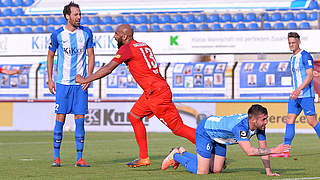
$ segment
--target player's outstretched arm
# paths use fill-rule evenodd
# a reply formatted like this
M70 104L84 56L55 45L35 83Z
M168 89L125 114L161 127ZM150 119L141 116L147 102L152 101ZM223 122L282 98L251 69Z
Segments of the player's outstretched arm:
M77 75L75 79L76 82L82 84L91 82L97 79L99 79L106 76L112 72L112 71L120 64L114 61L110 61L108 64L102 67L97 71L93 74L90 75L85 78L78 74Z
M268 155L264 156L261 156L261 159L265 168L267 176L280 176L280 174L276 173L272 173L271 167L270 164L270 160ZM259 147L262 148L267 148L267 144L265 140L263 141L258 141L259 143Z
M13 75L21 73L21 70L10 70L2 69L2 71L1 72L8 75Z
M266 156L266 155L282 153L285 151L288 151L290 148L290 146L288 145L281 144L274 148L257 148L250 145L252 144L248 141L238 141L238 142L240 146L243 150L248 156Z

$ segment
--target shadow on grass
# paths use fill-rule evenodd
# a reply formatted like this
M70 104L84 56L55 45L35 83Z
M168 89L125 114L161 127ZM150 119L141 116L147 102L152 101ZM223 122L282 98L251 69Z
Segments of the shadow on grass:
M223 170L223 173L227 173L244 172L246 171L251 172L249 171L260 172L261 174L265 174L265 169L263 168L234 168L228 169L228 168L225 170ZM272 170L274 173L285 174L289 172L296 172L298 173L292 174L290 175L304 175L305 173L304 174L305 169L301 169L303 168L299 169L272 169ZM301 173L299 173L300 170Z

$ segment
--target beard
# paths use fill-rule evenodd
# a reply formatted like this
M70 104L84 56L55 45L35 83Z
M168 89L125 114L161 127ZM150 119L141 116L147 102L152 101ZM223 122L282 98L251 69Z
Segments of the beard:
M122 41L122 40L119 39L117 42L118 49L120 49L120 47L124 45Z

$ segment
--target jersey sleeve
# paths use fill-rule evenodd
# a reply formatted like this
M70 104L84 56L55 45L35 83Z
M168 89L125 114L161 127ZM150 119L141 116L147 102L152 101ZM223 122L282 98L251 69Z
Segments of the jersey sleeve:
M232 131L234 135L236 140L239 141L248 141L250 140L249 135L249 134L248 130L244 127L238 124L238 125L235 126L232 130Z
M56 52L57 47L58 48L57 33L55 32L54 31L51 35L50 40L51 38L50 43L48 49L49 47L49 51L50 49L52 52Z
M302 56L302 60L305 67L305 69L313 68L313 60L312 56L308 53L306 53Z
M112 60L120 64L121 64L130 60L133 56L131 52L130 47L126 45L123 45L118 51L115 56Z
M257 135L257 139L260 141L265 141L266 139L265 130L258 130L257 134L255 135Z

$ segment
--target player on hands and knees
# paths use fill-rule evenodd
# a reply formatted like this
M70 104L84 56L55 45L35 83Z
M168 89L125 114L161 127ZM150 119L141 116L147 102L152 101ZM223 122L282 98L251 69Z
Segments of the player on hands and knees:
M165 170L170 166L177 166L178 163L182 164L187 170L195 174L208 174L209 172L218 173L222 172L224 165L227 145L235 144L238 143L245 153L249 156L260 156L264 165L267 176L280 176L276 173L272 173L270 165L269 154L281 153L290 149L290 146L281 144L274 148L267 148L265 129L267 122L268 113L266 108L257 104L250 107L247 114L237 114L229 116L211 116L202 120L197 126L196 137L196 148L197 156L188 152L183 148L175 149L163 160L161 170ZM259 142L259 148L253 147L250 142L250 138L256 134Z
M131 26L127 24L122 24L117 27L114 37L118 44L119 49L114 58L105 66L99 69L98 71L84 79L78 74L76 78L76 82L83 83L88 83L92 81L103 77L111 73L119 64L124 63L127 65L130 72L136 81L144 91L131 110L128 117L133 128L139 148L139 158L126 164L131 167L145 166L150 165L150 159L148 153L146 131L145 126L142 121L142 118L146 117L150 117L154 115L176 135L186 138L195 144L196 140L195 129L185 125L182 120L175 106L172 101L172 94L169 86L165 80L160 74L158 65L151 49L146 43L137 41L133 39L133 30Z
M75 124L76 124L75 133L75 137L77 156L76 167L91 167L83 160L82 156L84 144L85 131L84 126L84 116L88 111L88 91L89 83L83 84L77 84L75 81L76 74L80 74L84 76L92 73L94 66L94 61L93 38L91 30L86 27L80 26L81 14L79 5L71 2L64 7L63 14L67 21L67 25L61 27L53 32L51 36L51 42L49 48L47 59L48 81L48 86L51 93L54 94L56 90L56 108L55 106L56 120L53 136L54 156L54 160L53 167L61 167L60 148L63 135L63 127L65 120L66 114L74 114ZM57 79L55 84L52 78L53 61L56 50L58 51L57 66L58 72ZM86 69L86 55L88 55L88 72Z

